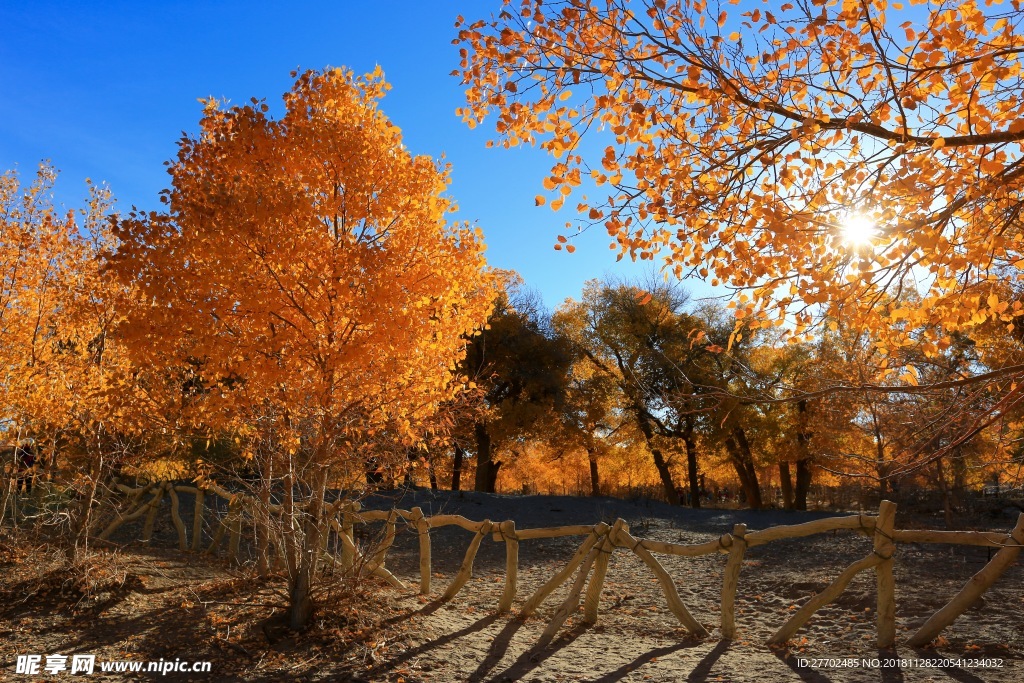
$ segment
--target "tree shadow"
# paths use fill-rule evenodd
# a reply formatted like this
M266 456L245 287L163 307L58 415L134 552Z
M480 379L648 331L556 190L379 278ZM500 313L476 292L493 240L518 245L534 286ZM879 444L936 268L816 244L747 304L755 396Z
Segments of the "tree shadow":
M407 620L416 616L428 616L433 614L441 607L450 602L441 598L437 598L425 604L420 608L402 613L384 620L381 623L385 625L393 625Z
M707 680L712 668L732 644L732 641L726 640L721 640L709 653L704 656L687 678L688 683L699 683Z
M412 648L403 651L397 655L382 662L367 673L372 677L379 676L420 655L486 628L495 622L501 615L495 613L482 618L457 631L444 635Z
M902 669L898 663L899 656L895 649L878 649L878 659L884 664L888 660L897 660L897 666L891 667L882 666L879 668L882 683L904 683L904 675Z
M485 676L497 666L506 653L513 637L522 627L525 623L524 619L515 618L510 620L494 639L485 657L478 667L467 679L472 683L482 681Z
M947 666L943 666L931 671L941 670L952 679L961 683L984 683L984 679L966 670L957 667ZM913 648L914 652L919 659L930 659L943 658L943 656L934 649Z
M588 624L580 624L564 632L545 648L539 648L535 646L525 651L506 669L489 679L493 683L523 680L530 672L539 667L542 663L562 649L569 645L590 628Z
M641 667L659 658L667 656L681 650L699 647L701 643L697 641L684 642L653 649L640 655L631 661L612 671L605 674L598 678L593 679L592 683L613 683L621 680ZM691 681L704 681L709 670L728 646L724 640L702 660L686 680ZM694 675L700 670L705 671L694 679Z
M35 577L14 584L0 594L0 620L15 621L21 618L65 612L73 614L72 621L88 621L119 604L134 593L145 594L157 594L165 591L161 588L146 588L138 575L129 572L121 581L114 581L86 592L79 587L65 569L59 568L39 577Z

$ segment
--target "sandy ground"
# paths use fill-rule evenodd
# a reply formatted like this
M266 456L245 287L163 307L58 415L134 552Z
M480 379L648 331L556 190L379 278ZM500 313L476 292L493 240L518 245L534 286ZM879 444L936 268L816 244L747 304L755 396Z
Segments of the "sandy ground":
M989 554L985 548L899 545L895 556L898 640L896 651L879 652L875 647L875 582L873 572L861 573L837 601L817 613L786 649L773 649L763 644L797 607L836 577L846 566L870 553L870 539L850 532L837 532L750 548L742 567L737 598L737 639L729 642L719 640L719 603L725 555L684 558L658 556L675 581L687 607L712 635L702 640L690 637L670 612L653 574L637 557L620 548L611 556L598 625L585 627L579 613L570 618L551 645L537 650L536 641L569 588L563 585L529 620L514 615L533 591L567 563L583 537L523 541L520 546L519 590L512 615L495 614L504 581L505 545L486 538L477 557L473 578L450 604L436 602L459 567L472 535L454 526L433 531L433 590L430 597L417 596L418 558L416 534L403 528L388 556L387 566L410 585L410 591L381 590L380 631L358 657L340 654L327 629L315 636L325 642L293 637L269 647L259 626L276 587L249 580L243 572L169 549L175 539L168 515L161 511L153 548L131 550L132 581L104 604L91 604L70 615L58 615L36 596L18 603L20 586L10 568L0 568L0 586L8 579L0 609L0 680L30 680L12 674L14 653L80 651L115 657L169 658L187 651L216 661L214 676L166 677L170 680L463 681L1024 681L1024 567L1013 565L982 601L945 631L937 649L913 650L904 645L909 635L983 567ZM635 537L693 544L717 537L742 521L752 530L835 515L773 511L689 510L656 503L584 498L416 492L364 500L364 508L422 507L427 514L458 513L475 520L515 520L518 529L625 519ZM898 518L897 527L942 528L940 523ZM978 521L987 530L1008 529L1014 520L1003 518ZM367 525L358 536L369 546L382 525ZM181 501L187 528L191 501ZM988 667L967 660L992 660ZM125 527L124 539L139 529ZM124 680L113 675L92 680ZM881 666L894 658L898 666Z
M750 549L742 567L737 598L737 638L730 643L719 640L719 610L724 554L687 558L658 556L677 584L684 603L713 636L702 641L690 638L669 610L654 576L638 557L620 548L611 557L598 625L586 629L577 614L547 649L532 648L568 590L568 583L546 601L537 616L524 621L494 614L504 584L504 544L487 540L478 555L474 578L450 604L419 604L416 598L405 599L416 642L376 667L375 674L403 667L424 680L453 681L797 681L1024 681L1024 571L1019 564L1010 569L979 604L946 630L940 648L915 651L898 643L896 651L880 652L875 646L875 578L873 572L861 573L835 603L819 611L784 650L763 645L799 604L828 585L847 566L871 552L871 540L851 532L837 532L797 540L781 541ZM833 514L680 509L656 503L631 503L610 499L438 495L421 492L398 501L401 507L421 506L426 513L455 512L473 519L515 519L518 528L627 520L634 536L673 542L696 543L716 538L742 521L752 530L828 516ZM899 545L896 558L898 640L903 641L986 563L987 549ZM583 538L523 541L520 546L520 581L516 608L567 562ZM434 595L441 593L460 563L471 534L451 528L433 532L435 584ZM411 533L393 548L388 565L415 585L416 557ZM1003 668L951 664L940 659L995 659ZM851 669L802 659L868 660ZM873 660L905 659L901 666L884 667ZM991 520L990 529L1012 527L1008 520ZM369 500L370 507L386 507L386 502Z

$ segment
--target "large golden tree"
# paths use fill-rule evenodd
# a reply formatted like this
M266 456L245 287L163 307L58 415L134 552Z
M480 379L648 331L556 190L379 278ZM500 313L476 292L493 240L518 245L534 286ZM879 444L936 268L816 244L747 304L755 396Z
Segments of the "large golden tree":
M485 320L492 296L479 232L448 221L447 170L428 157L412 155L402 144L400 132L377 107L388 86L379 72L359 78L341 69L302 73L284 99L285 113L272 119L264 102L228 108L208 100L198 137L182 139L178 158L172 165L166 212L135 216L121 224L120 269L142 292L146 305L125 334L139 361L150 359L158 367L187 364L202 412L193 419L245 431L258 416L277 415L288 435L283 442L287 493L297 481L311 494L298 536L286 530L293 626L305 624L312 610L311 591L323 527L323 495L333 473L364 456L354 447L378 429L413 438L418 424L460 388L454 373L464 353L465 340Z

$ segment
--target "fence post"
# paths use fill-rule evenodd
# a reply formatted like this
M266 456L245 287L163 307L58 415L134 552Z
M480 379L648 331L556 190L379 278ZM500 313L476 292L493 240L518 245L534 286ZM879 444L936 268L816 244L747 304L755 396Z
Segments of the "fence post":
M217 527L210 544L205 552L208 554L216 554L224 536L228 529L228 523L240 500L237 496L232 496L228 501L228 507L224 517L218 519Z
M150 507L145 519L142 536L142 542L150 542L153 533L155 520L158 508L168 484L167 482L161 482L157 487L157 492L150 504Z
M620 546L630 548L632 552L642 559L655 575L663 590L670 609L688 631L697 636L702 638L709 635L703 625L696 621L687 609L679 596L672 578L660 563L643 545L643 540L633 538L629 532L628 525L623 524L613 542Z
M735 636L735 596L737 591L739 574L741 569L746 546L745 538L746 530L746 524L735 524L732 531L732 543L730 547L729 555L724 573L721 600L721 631L723 639L732 640Z
M570 615L578 610L581 593L597 557L603 553L600 552L604 539L603 537L600 543L596 544L590 551L578 570L577 576L570 590L569 594L556 610L551 620L543 633L536 646L538 648L546 647Z
M880 505L878 517L876 523L873 551L882 561L876 566L877 588L877 646L884 649L893 647L895 642L895 586L893 572L893 555L895 548L893 540L893 533L896 509L896 504L884 499Z
M600 598L607 571L610 558L615 546L613 540L625 523L620 517L614 523L610 530L603 540L599 547L599 552L590 581L587 587L587 591L584 601L584 623L595 624L598 620Z
M516 536L515 521L503 521L499 526L499 530L505 542L506 550L506 561L505 584L504 590L498 606L498 613L504 613L510 611L513 604L517 589L518 563L518 550L519 542Z
M360 503L354 501L345 505L342 513L341 532L351 543L342 543L341 564L343 569L349 569L353 567L355 560L354 514L359 511L361 507Z
M1019 556L1024 539L1024 513L1021 513L1006 545L998 551L982 570L975 574L953 599L929 618L909 640L908 645L912 647L922 647L928 644L977 600Z
M386 520L385 533L384 538L379 548L372 558L372 562L381 567L385 567L386 555L395 540L397 514L393 509Z
M97 538L101 540L106 540L118 528L125 522L132 521L137 518L150 509L149 507L152 501L143 503L131 513L123 517L115 518L108 526ZM153 485L149 484L141 488L137 496L141 498L150 491ZM154 497L154 501L160 494L158 490Z
M597 524L566 566L546 583L539 588L535 592L527 601L520 611L520 617L524 618L532 615L544 600L570 576L586 558L592 548L604 534L608 533L609 526L603 522Z
M471 578L475 557L483 539L491 530L492 524L489 520L485 520L481 524L479 529L473 538L467 551L460 569L442 597L442 601L446 602L454 598L464 585Z
M167 489L171 500L171 515L172 521L178 536L178 540L179 550L186 551L188 547L184 525L179 512L179 500L173 484L169 484Z
M420 594L429 595L431 588L431 570L432 566L431 549L431 539L429 533L429 523L425 518L421 507L415 507L411 510L418 535L419 546Z

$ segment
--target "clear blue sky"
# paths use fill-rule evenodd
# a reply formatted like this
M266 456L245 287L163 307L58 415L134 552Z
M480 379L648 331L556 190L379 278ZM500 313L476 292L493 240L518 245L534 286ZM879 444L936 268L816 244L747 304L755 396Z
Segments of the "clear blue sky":
M558 230L574 213L533 206L551 162L537 149L485 149L491 123L471 131L453 113L464 102L458 79L448 74L458 66L458 48L452 44L456 15L480 19L500 4L497 0L434 0L378 2L351 0L318 3L218 2L33 2L0 3L0 169L18 168L26 180L41 160L50 159L61 172L57 200L74 207L84 196L84 178L108 184L122 207L158 208L157 195L169 183L163 162L174 157L181 133L195 131L202 107L196 98L210 96L244 104L250 97L265 98L273 105L291 87L291 70L343 65L363 74L380 64L393 87L381 108L404 132L406 144L414 154L445 155L454 168L450 193L460 205L458 219L476 221L484 231L491 265L518 270L552 308L568 296L577 297L584 281L607 273L628 278L651 268L615 262L605 234L594 231L577 240L575 255L552 250Z

